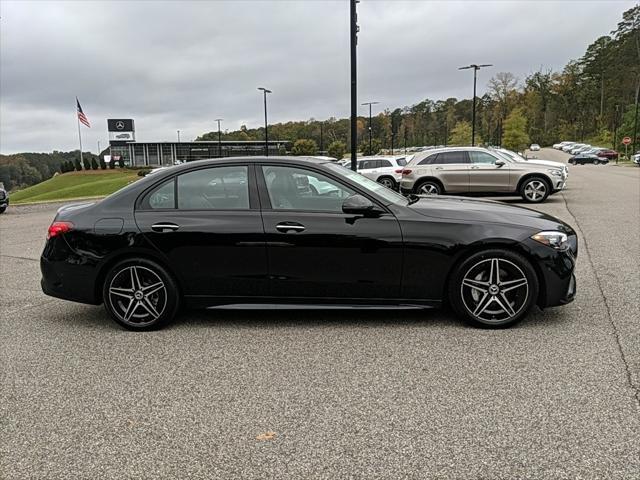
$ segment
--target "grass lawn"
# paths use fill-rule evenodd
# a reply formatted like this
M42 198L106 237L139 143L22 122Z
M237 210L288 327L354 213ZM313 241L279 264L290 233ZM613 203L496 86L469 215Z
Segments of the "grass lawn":
M140 178L135 170L103 170L80 172L71 172L57 175L50 179L22 190L11 193L10 198L12 204L28 203L46 201L65 200L79 198L99 196L105 196Z

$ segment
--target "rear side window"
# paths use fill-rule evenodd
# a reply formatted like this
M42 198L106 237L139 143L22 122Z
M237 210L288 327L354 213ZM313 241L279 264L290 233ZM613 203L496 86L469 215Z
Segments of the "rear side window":
M420 160L419 165L426 165L435 163L435 159L439 155L435 154L427 157L421 161Z
M142 209L175 209L175 180L172 178L153 189L144 199L141 204Z
M464 164L469 163L467 155L465 151L453 151L449 152L443 152L438 154L436 159L431 163L436 164Z
M384 160L379 160L379 168L388 167L392 167L392 165L390 161L388 160L382 159Z
M398 158L396 161L398 166L406 166L407 164L407 160L404 158Z
M225 167L214 167L197 170L180 175L177 180L178 204L178 209L201 210L220 210L249 209L248 170L247 166L229 166Z

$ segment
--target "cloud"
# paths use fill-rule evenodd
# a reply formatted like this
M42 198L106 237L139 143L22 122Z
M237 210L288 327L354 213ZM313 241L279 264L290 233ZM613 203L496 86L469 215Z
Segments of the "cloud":
M223 128L236 129L243 123L253 127L263 123L262 98L256 87L266 86L275 92L269 97L269 122L349 115L349 22L347 1L174 1L84 2L2 1L0 13L0 153L77 149L77 127L75 119L75 95L79 97L93 128L83 130L84 147L95 152L98 140L107 145L106 117L135 117L139 140L174 140L178 128L185 139L215 129L213 118L224 117ZM480 71L479 88L481 94L489 78L498 71L511 71L521 79L540 67L561 69L568 60L579 57L591 41L615 28L623 11L635 5L633 1L610 2L484 1L364 1L359 4L359 101L380 100L382 109L414 104L426 98L470 97L471 78L456 67L474 62L493 63L495 68Z

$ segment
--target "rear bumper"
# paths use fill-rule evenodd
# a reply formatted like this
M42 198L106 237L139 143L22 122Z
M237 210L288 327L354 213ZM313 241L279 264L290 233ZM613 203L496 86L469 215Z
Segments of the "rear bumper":
M80 265L70 264L63 260L50 260L42 256L40 260L40 266L42 275L41 284L42 291L47 295L57 298L82 303L97 305L101 303L101 298L95 293L95 279L92 271L87 271L87 268Z

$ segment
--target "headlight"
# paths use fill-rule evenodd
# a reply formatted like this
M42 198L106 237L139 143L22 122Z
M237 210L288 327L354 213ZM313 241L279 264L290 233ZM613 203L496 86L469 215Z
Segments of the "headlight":
M560 177L562 176L562 170L550 169L549 169L546 171L552 175Z
M564 250L568 248L568 236L564 233L556 231L543 231L531 236L532 239L538 242L558 250Z

